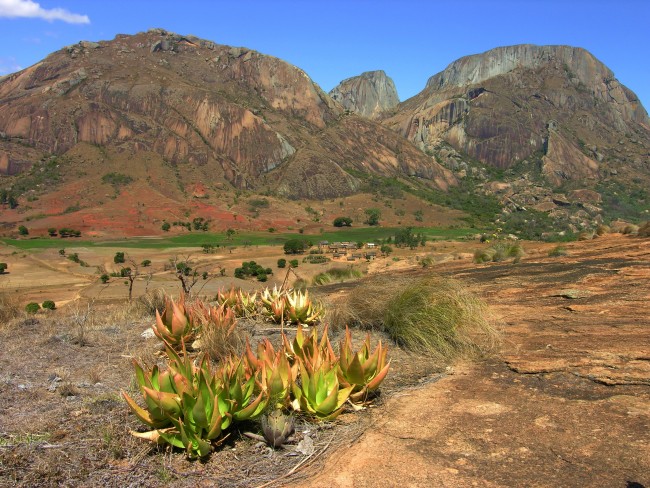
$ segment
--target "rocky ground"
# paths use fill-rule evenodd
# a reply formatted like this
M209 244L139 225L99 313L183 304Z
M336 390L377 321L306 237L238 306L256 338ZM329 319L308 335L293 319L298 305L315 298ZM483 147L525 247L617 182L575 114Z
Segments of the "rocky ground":
M360 414L344 413L334 427L316 427L299 421L299 437L313 440L312 448L300 450L296 444L275 452L236 433L205 462L188 462L183 454L150 447L127 433L140 427L119 397L119 390L133 391L132 358L153 361L156 344L139 336L151 320L135 308L95 305L93 310L72 303L59 311L0 328L3 351L0 366L0 486L296 486L349 487L380 486L543 486L650 487L650 339L647 301L650 297L650 240L614 234L594 240L566 244L566 256L548 257L555 244L525 244L526 254L519 263L472 264L469 256L478 243L436 243L436 271L460 279L486 299L503 324L503 345L499 355L480 362L458 364L447 370L392 349L393 368L377 406ZM405 260L375 264L370 272L431 273L431 268L423 270ZM353 284L328 289L331 296L344 294ZM256 335L274 332L254 329Z
M397 486L533 486L546 487L569 486L650 487L650 326L648 300L650 296L650 241L614 236L597 240L567 245L568 256L553 258L544 256L549 248L541 248L520 263L469 266L452 261L441 265L439 271L466 280L483 295L504 321L504 345L500 356L481 363L458 365L454 374L425 386L396 395L374 416L373 426L357 442L333 452L320 474L299 486L334 487Z

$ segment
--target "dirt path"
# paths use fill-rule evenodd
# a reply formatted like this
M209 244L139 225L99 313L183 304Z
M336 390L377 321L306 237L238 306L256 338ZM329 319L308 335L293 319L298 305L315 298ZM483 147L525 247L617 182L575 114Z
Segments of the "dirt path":
M469 281L505 320L505 342L501 357L478 364L459 366L455 374L416 390L410 390L391 398L375 417L374 426L354 444L332 453L318 476L299 486L321 487L430 486L535 486L544 487L575 486L650 487L650 271L650 241L613 236L586 243L567 244L568 256L559 259L546 257L546 248L518 264L469 265L455 262L445 263L438 271Z

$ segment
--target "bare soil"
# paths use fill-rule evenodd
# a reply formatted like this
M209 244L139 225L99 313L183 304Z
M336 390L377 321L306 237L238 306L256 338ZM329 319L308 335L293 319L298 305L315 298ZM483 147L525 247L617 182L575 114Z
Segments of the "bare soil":
M527 253L520 263L472 264L471 253L480 245L474 242L439 243L418 254L435 256L435 266L422 270L414 253L371 263L370 272L425 274L435 272L457 277L485 299L502 319L504 342L500 355L482 361L452 365L438 364L391 348L393 369L374 408L359 413L345 412L334 425L315 426L298 419L297 442L309 436L314 449L301 452L295 443L275 452L235 431L206 462L189 462L182 453L150 446L129 435L128 430L142 428L118 395L121 390L134 392L132 358L155 363L158 342L140 336L152 319L134 306L116 306L96 300L89 311L84 300L95 292L81 274L78 282L55 282L63 273L56 269L26 278L14 289L37 298L40 288L69 297L76 288L81 298L52 313L41 313L0 326L3 349L0 360L0 486L332 486L336 487L391 486L650 486L650 320L650 240L612 235L595 240L566 244L568 256L550 258L548 252L555 244L525 243ZM333 302L354 284L322 287L319 295ZM268 324L250 324L254 337L278 335ZM254 256L236 255L233 259L275 260L272 252L259 248ZM59 257L33 253L14 261L39 259L53 267ZM124 300L123 288L114 287L122 294L106 301ZM11 262L14 283L18 283L18 272ZM255 432L255 424L241 427ZM102 257L110 263L112 253Z

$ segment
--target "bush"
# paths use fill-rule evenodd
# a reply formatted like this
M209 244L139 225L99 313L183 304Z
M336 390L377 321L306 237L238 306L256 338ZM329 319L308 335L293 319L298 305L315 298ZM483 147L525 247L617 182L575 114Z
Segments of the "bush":
M286 266L286 259L282 258L279 258L277 262L277 267L280 268L285 268Z
M298 254L304 252L307 247L307 241L300 239L290 239L285 243L283 247L285 254Z
M56 308L55 302L50 300L47 300L43 302L41 306L44 309L51 310L55 310Z
M366 224L371 226L375 226L379 225L379 223L381 216L381 212L379 209L375 208L365 209L365 213L367 216L367 218L365 222Z
M151 260L147 259L146 259L142 261L141 264L144 267L149 267L151 264Z
M0 262L0 274L4 274L8 266L7 263L2 262L1 264Z
M41 308L39 304L34 302L30 302L32 303L28 303L25 307L25 311L28 313L33 314L37 313L40 309Z
M109 281L110 277L108 274L105 273L100 276L101 283L105 284Z
M300 262L296 259L294 259L289 262L291 266L291 267L296 268L298 267L299 263Z
M498 335L486 306L480 299L467 290L457 281L437 276L424 278L391 276L374 278L358 284L350 293L341 313L337 314L338 320L368 328L377 329L387 333L400 347L423 354L448 359L456 357L471 357L494 351L498 343Z
M18 227L19 236L20 235L24 236L29 234L29 232L27 228L23 225L22 225Z
M161 227L161 228L164 232L168 232L170 230L171 226L168 222L164 222Z
M114 258L114 263L118 264L121 263L125 263L125 253L123 252L116 252Z
M628 224L623 228L622 233L626 235L632 234L636 234L638 231L639 227L636 225L632 224Z
M334 219L333 224L336 227L343 227L345 226L350 227L352 224L352 219L348 217L338 217Z

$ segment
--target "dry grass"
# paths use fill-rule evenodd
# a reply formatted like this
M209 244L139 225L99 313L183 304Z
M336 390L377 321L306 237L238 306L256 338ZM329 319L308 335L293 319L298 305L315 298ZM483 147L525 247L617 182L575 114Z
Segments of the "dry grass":
M5 291L0 291L0 324L6 324L15 319L23 315L23 310L20 305L20 301L16 294Z
M642 237L650 237L650 221L648 221L640 225L637 231L637 236Z
M499 342L499 336L486 304L457 281L437 276L424 278L391 276L375 278L362 283L351 292L346 303L339 308L337 313L330 316L330 321L339 326L339 321L385 332L399 345L411 351L448 360L459 357L471 357L494 352Z
M216 325L213 323L208 323L203 326L200 338L200 349L208 355L213 360L218 362L229 357L241 356L245 350L245 341L247 334L237 325L231 330L227 327Z

